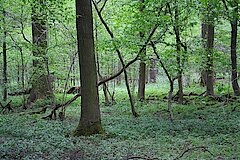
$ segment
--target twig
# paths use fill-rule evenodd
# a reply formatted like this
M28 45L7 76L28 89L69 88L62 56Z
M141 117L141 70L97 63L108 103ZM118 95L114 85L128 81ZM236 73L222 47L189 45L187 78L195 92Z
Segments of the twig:
M191 151L201 150L205 152L207 152L213 156L213 154L206 148L208 147L202 146L198 146L196 147L188 148L182 152L175 158L172 160L177 160L181 158L187 153Z

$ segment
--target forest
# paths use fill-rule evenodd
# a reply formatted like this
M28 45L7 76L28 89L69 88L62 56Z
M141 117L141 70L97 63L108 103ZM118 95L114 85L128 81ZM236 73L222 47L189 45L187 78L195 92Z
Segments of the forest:
M239 0L74 0L0 0L0 40L0 159L5 160L19 159L30 160L126 160L194 160L203 159L226 160L240 159L240 90L239 86L240 74L238 33L239 21Z

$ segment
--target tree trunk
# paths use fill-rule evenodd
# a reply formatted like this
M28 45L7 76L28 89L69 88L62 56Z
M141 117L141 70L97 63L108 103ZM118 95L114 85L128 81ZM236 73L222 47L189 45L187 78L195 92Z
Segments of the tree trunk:
M149 72L150 76L149 76L151 84L152 83L156 83L157 77L157 71L158 73L156 66L156 60L152 58L151 60L150 58L150 68Z
M149 66L150 65L146 65L146 83L149 83L150 76L149 71L150 73L149 69L150 71Z
M174 118L172 108L172 96L174 87L173 84L174 86L173 82L174 84L173 80L169 79L170 87L168 101L168 110L170 115L170 119L172 122Z
M101 133L102 131L100 111L99 100L97 81L97 73L96 66L94 49L93 28L92 5L91 0L76 0L76 20L77 30L78 50L80 69L81 93L82 94L81 99L81 116L79 124L73 134L74 136L87 135Z
M138 99L140 100L144 100L145 98L145 93L146 77L146 65L145 61L146 55L146 47L144 50L143 49L141 54L140 52L141 60L139 68L139 73L138 88ZM144 5L144 0L140 0L140 4L141 2L143 6L141 6L140 11L141 12L143 12L145 6ZM143 39L144 35L144 33L142 32L140 32L140 38Z
M213 23L209 23L208 25L207 23L207 43L206 47L207 53L207 68L206 73L207 73L206 90L206 95L209 96L213 96L214 94L214 80L213 63L213 51L214 35L214 28Z
M203 48L206 48L206 41L207 29L207 25L206 23L202 23L201 28L201 35L203 43L202 44ZM207 86L206 85L207 78L207 74L205 73L207 73L205 69L201 71L200 76L200 85L203 87Z
M234 16L231 22L231 53L231 58L232 74L232 85L234 93L234 95L239 96L240 92L238 83L237 70L237 39L237 29L238 31L237 24L238 24L237 21L238 6L238 2L235 0L234 1Z
M28 98L28 102L33 102L37 100L38 99L48 99L52 97L53 93L51 84L49 80L49 76L47 72L47 68L48 63L46 57L45 57L47 50L47 45L48 47L47 40L48 40L47 35L48 31L47 24L47 15L43 13L45 12L43 6L43 2L44 3L42 0L38 0L33 2L32 11L32 27L33 49L33 55L35 58L33 61L33 73L31 81L32 85L32 89Z
M143 61L140 62L139 73L138 88L138 99L140 100L144 100L145 98L145 92L146 76L146 63ZM145 55L146 57L146 52Z
M7 35L6 26L5 18L6 14L5 10L3 8L3 29L4 27L3 34L3 101L6 101L7 99L7 54L6 39Z
M181 46L179 26L179 13L177 4L176 3L175 10L175 21L176 25L174 27L176 39L176 45L177 53L177 57L178 73L178 97L179 97L178 101L181 105L183 102L183 90L182 73L181 56Z

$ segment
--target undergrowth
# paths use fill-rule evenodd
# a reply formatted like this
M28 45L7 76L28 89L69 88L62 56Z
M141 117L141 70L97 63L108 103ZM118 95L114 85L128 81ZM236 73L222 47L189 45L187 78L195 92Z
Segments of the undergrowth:
M167 111L167 102L161 98L166 95L166 92L153 87L147 93L147 97L153 95L159 95L159 98L142 102L136 102L136 110L141 116L135 119L131 114L131 110L125 90L121 88L116 90L116 103L111 106L104 106L103 94L100 95L102 122L105 134L86 137L72 137L71 134L78 124L80 116L80 100L76 101L66 108L66 118L64 121L54 120L49 121L40 119L44 115L23 115L15 113L0 116L0 159L67 159L79 159L106 160L113 159L118 160L130 158L134 156L141 158L175 159L177 158L186 159L240 159L240 111L238 100L229 104L214 101L204 97L187 97L188 102L185 106L173 103L174 119L173 123L169 119L169 114ZM12 98L14 104L19 107L21 97ZM56 94L56 101L61 102L62 94ZM70 99L74 95L67 95L66 99ZM237 106L238 107L234 112L232 108Z

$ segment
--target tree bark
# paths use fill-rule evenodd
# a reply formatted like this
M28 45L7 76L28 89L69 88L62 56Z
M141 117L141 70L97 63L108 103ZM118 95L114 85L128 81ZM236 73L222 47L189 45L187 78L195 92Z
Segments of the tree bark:
M145 93L146 77L146 63L142 61L140 62L139 73L138 88L138 99L140 100L144 100L145 98Z
M76 24L77 30L78 50L80 70L81 94L81 116L79 124L73 134L74 136L87 135L101 133L102 131L100 111L99 100L97 81L97 74L95 57L94 48L93 27L92 6L91 0L76 0Z
M237 70L237 32L238 28L237 26L238 22L237 18L238 12L238 4L237 0L234 0L234 13L233 17L231 21L231 59L232 75L232 85L234 93L234 95L239 96L240 92L238 83Z
M213 23L208 22L210 23L208 24L207 25L207 43L206 47L207 55L207 67L206 74L207 72L206 91L206 95L209 96L213 96L214 94L214 80L213 63L213 52L214 36L214 27Z
M47 24L47 15L46 15L44 10L43 5L44 2L42 0L38 0L33 2L32 7L32 31L33 51L33 55L35 58L33 61L33 73L31 81L32 85L32 89L28 98L28 103L33 102L34 102L38 99L48 99L52 97L53 95L52 87L50 82L48 73L47 72L47 67L48 63L46 57L45 57L47 50L48 45L47 41L48 41L47 35L48 31Z
M139 68L139 72L138 87L138 99L140 100L144 100L145 98L145 93L146 77L146 65L145 61L146 55L146 47L143 51L142 49L142 53L140 53L141 59ZM144 5L144 0L140 0L140 3L142 3L142 6L140 8L140 12L143 12L145 6ZM140 32L140 37L142 40L144 36L144 32Z

